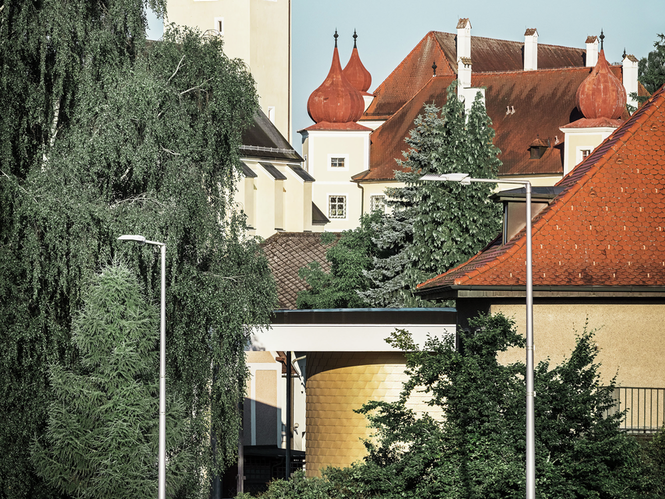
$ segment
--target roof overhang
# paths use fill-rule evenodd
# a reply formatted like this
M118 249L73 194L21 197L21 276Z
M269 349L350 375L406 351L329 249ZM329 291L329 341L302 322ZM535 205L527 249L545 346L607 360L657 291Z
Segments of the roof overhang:
M533 291L534 298L568 299L572 300L579 299L656 299L665 300L665 286L534 286ZM501 286L479 286L451 285L419 290L415 294L431 300L466 299L470 298L483 299L526 298L526 287L513 285Z
M384 352L397 350L385 341L395 329L404 329L410 332L415 342L419 347L423 346L428 336L446 337L455 335L457 315L455 309L447 308L426 309L341 309L319 310L283 310L275 312L270 329L256 330L252 332L251 345L252 350L319 352L329 351L342 352Z

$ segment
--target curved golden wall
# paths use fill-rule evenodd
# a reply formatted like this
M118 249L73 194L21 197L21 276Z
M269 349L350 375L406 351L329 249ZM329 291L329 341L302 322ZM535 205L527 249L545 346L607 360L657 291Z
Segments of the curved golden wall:
M360 459L366 454L362 439L368 438L370 434L365 417L353 412L369 400L397 401L404 379L405 358L401 353L384 352L374 353L326 353L308 353L306 390L307 394L306 411L307 416L306 452L307 472L308 476L319 476L321 469L330 466L347 466Z

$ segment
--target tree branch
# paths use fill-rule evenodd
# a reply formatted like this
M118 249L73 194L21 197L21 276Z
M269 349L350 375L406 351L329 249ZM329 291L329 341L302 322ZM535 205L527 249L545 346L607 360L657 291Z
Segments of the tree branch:
M183 55L180 60L176 68L176 69L169 79L168 78L167 82L168 84L171 80L176 74L181 66L182 61L183 61L185 56Z

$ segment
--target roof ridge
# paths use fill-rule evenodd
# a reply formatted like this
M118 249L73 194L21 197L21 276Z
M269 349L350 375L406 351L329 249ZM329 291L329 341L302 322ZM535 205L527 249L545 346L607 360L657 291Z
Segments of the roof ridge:
M471 38L477 38L487 40L492 40L523 45L525 41L509 40L500 38L496 38L481 36L472 35ZM586 52L586 49L581 48L577 47L573 47L560 45L540 43L539 41L538 46L561 48L574 50L578 50ZM438 33L448 35L455 37L457 34L441 31L434 30L429 33Z
M400 62L389 74L374 91L375 97L377 93L391 77L400 67L404 61L408 59L425 41L430 36L436 41L436 45L443 54L445 59L447 60L440 45L436 40L436 36L432 35L436 32L432 30L427 33L416 45Z

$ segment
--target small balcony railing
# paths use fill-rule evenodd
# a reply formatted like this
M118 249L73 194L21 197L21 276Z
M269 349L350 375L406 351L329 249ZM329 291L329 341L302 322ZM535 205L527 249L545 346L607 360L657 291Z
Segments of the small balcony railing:
M627 411L623 420L622 420L620 428L629 433L654 433L663 427L665 410L665 388L621 387L616 387L613 394L616 404L614 411Z

